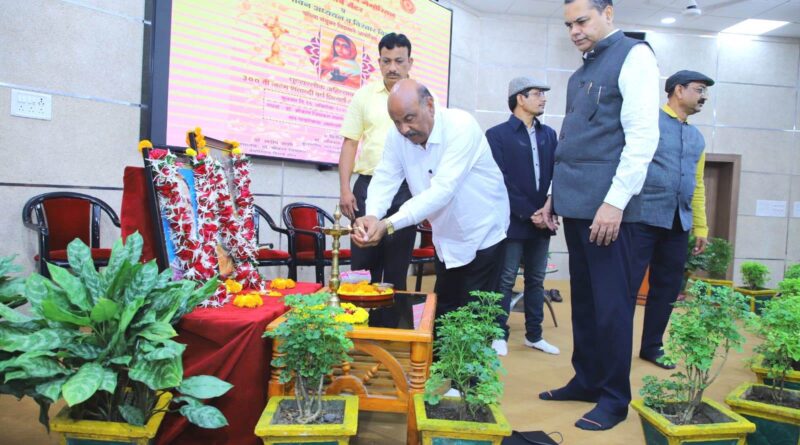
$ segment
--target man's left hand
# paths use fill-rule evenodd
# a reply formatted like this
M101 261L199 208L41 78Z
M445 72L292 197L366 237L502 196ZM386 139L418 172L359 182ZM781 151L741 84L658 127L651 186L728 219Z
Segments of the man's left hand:
M694 247L692 251L692 254L696 256L697 255L702 254L705 250L707 246L709 240L705 237L696 237L696 242Z
M623 211L607 203L603 203L599 208L590 227L589 242L595 243L599 246L608 245L617 239L620 227L622 221Z
M386 226L384 222L371 215L357 218L353 225L354 231L351 235L351 241L359 247L371 247L377 245L386 233Z

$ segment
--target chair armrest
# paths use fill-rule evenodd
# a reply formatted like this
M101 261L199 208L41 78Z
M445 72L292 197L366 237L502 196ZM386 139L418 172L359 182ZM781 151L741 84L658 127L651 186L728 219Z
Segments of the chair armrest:
M258 249L265 248L271 250L275 249L274 248L274 243L266 243L262 244L258 244Z
M297 234L308 235L317 237L321 237L325 235L320 232L311 230L297 228L293 228L292 231Z

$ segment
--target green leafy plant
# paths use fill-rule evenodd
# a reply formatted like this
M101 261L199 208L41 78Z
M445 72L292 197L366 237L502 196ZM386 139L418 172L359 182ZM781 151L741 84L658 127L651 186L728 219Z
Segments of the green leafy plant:
M23 292L24 294L24 280L11 276L12 273L19 272L21 268L13 263L14 256L0 257L0 303L11 306L16 306L24 301Z
M639 394L643 396L645 405L659 412L675 424L686 424L691 420L697 407L701 404L704 391L716 379L725 363L730 349L740 350L745 340L738 327L737 320L750 320L752 316L744 296L727 287L713 286L698 280L689 291L690 298L675 303L675 310L670 318L669 337L664 343L664 355L661 360L667 364L680 366L684 369L675 373L668 379L659 379L653 376L646 376L643 380L644 385ZM715 358L722 360L714 367Z
M762 343L756 347L755 351L763 356L762 365L767 369L768 377L773 380L771 395L776 403L782 402L785 395L785 385L787 373L793 370L794 364L800 362L800 294L796 295L787 295L767 301L762 310L760 318L753 318L747 326L750 330L763 339Z
M748 261L741 264L740 269L744 283L746 288L753 290L763 289L769 279L770 273L768 268L764 264L754 261Z
M334 367L350 359L346 353L354 346L347 333L353 327L345 322L336 320L336 316L344 312L341 308L327 305L330 295L326 293L310 295L290 295L285 297L285 303L292 308L286 315L286 320L275 329L263 335L278 340L278 349L279 355L272 360L272 366L285 368L278 379L282 383L288 383L294 380L296 405L298 412L294 420L299 424L314 423L322 414L322 400L325 377L331 374Z
M796 264L794 264L788 267L785 272L784 275L784 279L795 279L800 278L800 263Z
M68 260L72 271L48 264L52 281L34 273L26 279L25 297L30 306L30 314L25 314L0 303L0 393L32 397L40 406L40 421L48 427L47 409L62 397L70 408L70 416L75 419L126 422L133 425L144 425L156 411L156 402L163 392L177 389L182 395L172 400L183 405L177 410L191 422L206 428L217 428L227 424L225 417L214 407L204 405L198 400L223 395L232 385L211 376L200 376L183 379L182 356L185 346L172 340L177 334L171 325L214 292L218 283L215 278L197 290L194 281L171 281L172 272L167 270L159 274L155 261L141 264L142 237L137 233L129 235L125 244L119 239L113 247L108 266L100 272L95 270L88 246L77 238L68 245Z
M463 421L468 415L474 418L481 408L487 405L498 403L503 393L503 386L499 379L501 365L496 352L490 346L492 339L502 338L503 332L498 326L495 320L502 311L499 304L502 294L490 292L473 291L469 294L476 298L469 303L440 317L437 321L436 337L434 344L437 360L431 365L430 376L425 385L425 400L428 404L437 405L441 399L440 389L449 380L452 387L460 392L459 418Z
M707 246L704 252L698 255L693 255L692 250L695 244L696 238L690 234L689 241L687 246L688 252L687 262L684 269L691 273L700 270L707 272L710 278L719 279L723 279L726 277L728 268L733 258L733 247L728 241L721 238L710 238Z
M785 279L778 283L778 288L780 295L784 296L789 295L800 295L800 278L788 278L790 279Z

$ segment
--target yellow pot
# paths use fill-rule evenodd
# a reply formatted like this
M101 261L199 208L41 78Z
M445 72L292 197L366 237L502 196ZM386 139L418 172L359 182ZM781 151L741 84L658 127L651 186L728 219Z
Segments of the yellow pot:
M422 445L470 445L474 444L487 445L500 445L504 437L511 435L512 431L509 423L497 405L488 405L496 423L484 423L464 421L457 421L438 419L431 419L427 417L423 393L418 393L413 396L414 401L417 425L420 435ZM445 397L450 400L457 401L457 398Z
M768 376L768 370L763 365L763 356L758 355L753 365L751 365L751 369L757 376L758 383L769 385L772 384L772 380ZM785 386L787 389L800 390L800 371L796 371L792 370L787 373L785 382Z
M60 445L69 445L94 444L98 442L112 442L116 445L148 445L155 436L166 412L159 412L153 415L145 426L136 426L121 422L114 422L87 420L74 420L69 417L69 408L65 406L50 422L50 430L61 434ZM164 392L159 398L155 409L166 409L172 397L172 393Z
M701 277L693 275L688 279L693 282L696 281L703 281L707 283L712 286L716 286L725 287L733 289L734 285L733 281L729 280L719 279L714 279L705 277Z
M746 399L747 393L754 387L768 387L765 385L749 383L744 383L731 392L726 399L726 403L736 412L756 424L757 430L752 434L748 435L748 443L757 444L784 445L800 445L800 410ZM788 390L796 395L800 396L800 391Z
M294 396L273 396L269 400L255 428L255 435L261 438L265 445L282 444L297 444L306 443L332 445L345 445L349 444L350 437L356 435L358 418L358 396L323 396L322 401L343 401L345 405L344 410L344 419L342 424L295 425L277 424L272 424L272 420L279 407L280 403L285 400L294 401Z
M702 401L731 419L731 422L699 425L676 425L672 423L656 411L644 405L643 400L635 400L631 402L631 408L638 412L641 419L646 445L680 445L684 444L699 445L703 444L726 445L745 445L747 434L755 431L755 425L743 417L724 406L704 397Z
M753 290L748 288L736 287L735 291L740 293L748 297L751 311L757 314L760 314L763 303L767 301L776 295L778 291L774 289Z

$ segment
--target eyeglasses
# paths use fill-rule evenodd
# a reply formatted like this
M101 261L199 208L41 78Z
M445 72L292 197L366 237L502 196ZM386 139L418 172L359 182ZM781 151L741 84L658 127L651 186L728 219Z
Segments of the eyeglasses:
M525 96L528 97L531 95L538 97L542 97L542 98L546 96L546 92L544 91L539 90L535 91L531 90L526 93Z
M707 96L708 94L708 89L703 87L692 87L690 88L699 94L699 95L703 96Z

